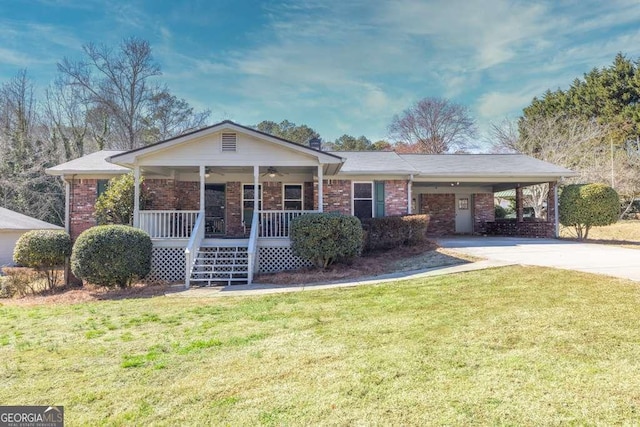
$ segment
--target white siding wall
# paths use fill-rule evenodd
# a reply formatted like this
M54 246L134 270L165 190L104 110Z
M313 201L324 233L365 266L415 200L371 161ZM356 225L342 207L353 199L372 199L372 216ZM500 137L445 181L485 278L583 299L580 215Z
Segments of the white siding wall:
M16 243L18 239L26 230L22 231L0 232L0 267L9 265L13 264L13 251Z
M300 166L313 166L318 164L317 159L284 146L279 146L275 144L265 144L262 140L238 133L237 138L237 152L221 152L221 140L220 133L204 136L193 141L150 154L141 158L139 163L143 166L157 166L170 165L174 166L202 164L228 166L238 166L256 163L275 166L283 165Z

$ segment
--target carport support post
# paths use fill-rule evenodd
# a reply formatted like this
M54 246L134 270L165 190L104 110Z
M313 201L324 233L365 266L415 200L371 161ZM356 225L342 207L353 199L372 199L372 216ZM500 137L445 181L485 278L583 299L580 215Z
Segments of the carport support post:
M560 237L559 226L559 221L558 198L558 182L549 183L549 190L553 189L553 195L554 217L554 229L555 237L558 238Z
M523 220L523 188L518 185L515 190L516 190L516 214L517 222L522 222Z
M317 175L318 181L317 192L318 190L317 198L318 208L318 212L323 212L323 167L322 165L318 165Z

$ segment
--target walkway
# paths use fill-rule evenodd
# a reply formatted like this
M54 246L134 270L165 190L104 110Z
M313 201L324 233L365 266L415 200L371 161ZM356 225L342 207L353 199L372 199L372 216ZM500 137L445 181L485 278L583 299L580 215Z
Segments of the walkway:
M451 266L437 267L427 269L388 274L366 278L355 281L345 281L328 283L281 285L265 284L237 285L214 287L193 287L187 290L181 285L176 285L173 292L168 293L167 296L188 297L216 297L273 294L328 289L342 287L349 287L420 278L452 274L509 265L512 263L490 260L485 260L477 262L460 264Z
M314 284L274 285L268 284L237 285L221 287L196 287L185 290L182 285L176 287L168 296L185 297L218 297L283 293L357 286L458 273L508 265L533 265L581 271L640 281L640 250L590 243L579 243L565 240L498 237L477 237L449 237L437 239L439 245L454 251L485 259L477 262L398 273L394 273L352 281Z
M448 237L437 240L442 247L458 252L497 262L516 264L542 266L581 271L640 281L640 249L630 249L617 246L589 243L581 243L565 240L497 237Z

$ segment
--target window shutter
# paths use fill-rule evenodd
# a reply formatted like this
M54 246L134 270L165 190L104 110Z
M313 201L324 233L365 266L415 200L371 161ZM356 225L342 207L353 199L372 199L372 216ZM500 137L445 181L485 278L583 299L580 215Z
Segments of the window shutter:
M377 181L373 184L375 184L375 217L385 217L385 198L384 181Z
M221 152L237 152L237 133L222 133Z

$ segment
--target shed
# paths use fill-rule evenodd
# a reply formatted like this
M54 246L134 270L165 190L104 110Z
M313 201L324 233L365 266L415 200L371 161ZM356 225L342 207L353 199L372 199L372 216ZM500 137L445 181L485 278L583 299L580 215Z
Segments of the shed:
M13 253L15 245L20 236L25 233L32 230L64 230L62 227L43 221L34 218L5 208L0 207L0 267L13 264Z

